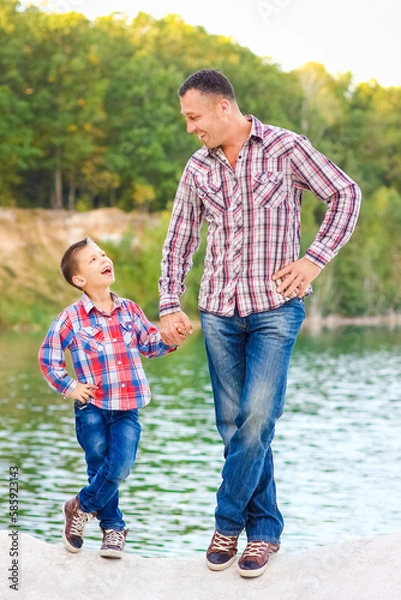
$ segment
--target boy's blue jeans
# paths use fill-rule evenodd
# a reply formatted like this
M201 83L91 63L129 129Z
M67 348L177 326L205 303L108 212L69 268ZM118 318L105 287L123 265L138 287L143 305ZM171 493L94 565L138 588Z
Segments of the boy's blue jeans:
M201 322L204 335L215 405L217 428L223 440L225 461L222 473L222 483L217 493L217 505L215 513L217 531L227 536L237 536L245 528L248 541L259 540L279 544L284 522L277 505L271 444L274 436L276 420L282 415L284 409L288 367L297 334L305 317L304 301L296 298L271 311L252 314L242 319L237 313L232 317L222 317L208 313L201 312Z
M119 487L121 482L127 478L134 464L141 432L141 428L138 418L138 410L103 410L91 404L81 405L76 401L74 407L76 423L76 432L78 441L85 453L89 485L80 490L78 498L81 509L85 512L96 512L101 526L105 529L123 530L126 525L119 507Z

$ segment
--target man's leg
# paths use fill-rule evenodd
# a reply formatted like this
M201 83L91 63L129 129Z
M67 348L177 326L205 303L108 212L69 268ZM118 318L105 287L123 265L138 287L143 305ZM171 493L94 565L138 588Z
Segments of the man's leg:
M304 317L303 301L294 300L274 311L252 315L243 319L239 317L225 318L202 313L202 321L216 407L217 426L224 440L226 460L222 472L223 482L217 494L216 530L226 536L237 536L245 526L249 540L264 540L278 545L284 522L277 506L272 457L270 445L274 435L275 422L283 413L288 367L296 336Z

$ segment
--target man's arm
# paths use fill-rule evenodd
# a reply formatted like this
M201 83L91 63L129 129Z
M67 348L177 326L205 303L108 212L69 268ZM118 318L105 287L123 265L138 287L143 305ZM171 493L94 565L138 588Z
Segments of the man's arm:
M166 239L163 245L163 251L161 267L161 276L159 280L160 309L160 326L163 342L167 344L181 344L185 339L187 334L192 332L192 325L188 317L180 308L180 298L185 290L184 281L192 265L192 256L200 246L200 230L203 218L202 206L192 187L192 178L187 168L182 177L176 193L172 214Z
M304 257L284 266L274 274L272 278L277 284L277 292L286 297L303 297L309 285L320 273L323 268L338 252L347 242L354 231L358 218L361 200L361 190L357 184L328 158L312 147L309 141L302 136L298 136L295 141L292 159L292 167L294 174L294 183L304 189L308 189L320 200L328 205L325 217L313 242L307 250Z

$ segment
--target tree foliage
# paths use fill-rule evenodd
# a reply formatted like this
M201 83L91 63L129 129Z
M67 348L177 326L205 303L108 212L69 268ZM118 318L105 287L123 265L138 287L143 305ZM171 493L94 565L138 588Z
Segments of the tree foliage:
M84 210L115 205L125 210L163 211L172 199L185 162L197 147L198 141L186 133L177 98L177 88L191 72L203 68L219 68L233 81L241 111L257 115L263 121L304 133L319 148L359 182L365 195L358 229L351 242L317 281L314 306L317 311L359 314L400 310L400 275L401 249L398 235L401 216L401 88L383 88L374 80L354 86L351 72L332 77L321 64L309 63L287 74L273 61L258 56L224 36L210 35L201 27L190 26L174 14L158 20L140 12L133 20L117 12L92 22L77 12L59 14L45 12L33 7L23 10L16 0L1 0L0 12L0 205ZM303 246L312 239L322 217L321 207L307 198L303 218ZM150 259L144 250L144 264Z

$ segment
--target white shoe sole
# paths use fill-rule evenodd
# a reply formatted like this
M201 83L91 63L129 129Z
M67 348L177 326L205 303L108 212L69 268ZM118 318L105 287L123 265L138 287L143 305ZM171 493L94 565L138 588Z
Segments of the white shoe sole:
M105 558L112 558L117 559L122 558L123 554L123 551L121 551L109 549L110 550L100 550L99 555Z
M238 566L238 571L241 577L250 578L257 577L263 574L267 568L268 564L267 562L264 566L258 569L242 569Z

